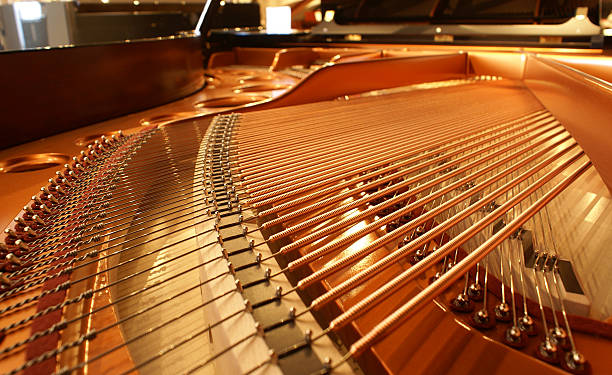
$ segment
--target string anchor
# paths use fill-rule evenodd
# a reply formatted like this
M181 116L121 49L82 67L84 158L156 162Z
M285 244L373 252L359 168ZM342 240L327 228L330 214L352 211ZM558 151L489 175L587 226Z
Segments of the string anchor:
M474 307L473 303L466 294L462 293L460 293L455 298L450 301L450 306L452 310L465 313L473 311Z
M503 302L495 306L495 317L498 321L503 322L509 322L512 318L512 314L510 306L507 303Z
M570 347L567 334L565 330L558 326L557 327L551 328L549 331L549 335L556 341L559 346L565 350L568 350Z
M415 265L422 260L427 256L427 249L426 251L427 244L422 247L424 248L419 248L415 253L410 259L410 263L413 265Z
M468 288L467 294L470 299L476 301L480 301L482 300L484 295L482 285L478 282L473 282Z
M533 336L537 335L536 325L535 324L534 320L532 319L530 315L524 314L518 321L518 323L519 329L529 336Z
M504 338L504 342L508 345L515 348L521 348L525 346L525 338L523 333L518 326L513 326L509 328L505 331Z
M550 337L546 337L539 345L536 353L539 358L546 362L550 363L555 364L559 362L559 348L556 342Z
M476 328L485 330L493 328L495 325L495 319L492 318L487 309L483 308L475 312L472 316L472 323Z
M566 353L563 360L561 364L562 368L574 374L586 374L590 373L590 366L584 355L576 350L573 350Z
M495 327L495 319L493 319L489 313L489 310L483 308L473 313L472 316L472 323L476 328L485 330Z

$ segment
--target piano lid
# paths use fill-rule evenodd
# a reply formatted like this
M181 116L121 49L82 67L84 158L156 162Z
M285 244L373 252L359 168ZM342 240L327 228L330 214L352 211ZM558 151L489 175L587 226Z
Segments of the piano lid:
M553 46L603 48L607 14L612 6L606 2L599 2L595 0L543 0L539 1L521 0L494 1L488 0L423 0L406 2L401 0L321 0L322 22L312 28L312 35L330 41L407 42L419 43L494 44Z
M599 4L597 0L543 0L539 1L529 0L506 0L502 1L482 0L417 0L413 1L397 0L321 0L321 6L323 10L335 10L335 21L340 24L361 23L429 22L433 24L456 23L498 24L502 23L521 24L560 24L566 22L576 15L576 8L588 8L587 16L593 24L599 24Z

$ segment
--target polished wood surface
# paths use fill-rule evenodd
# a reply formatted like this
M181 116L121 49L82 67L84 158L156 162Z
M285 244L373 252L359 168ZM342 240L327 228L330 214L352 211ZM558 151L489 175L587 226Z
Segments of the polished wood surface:
M0 140L1 149L42 138L137 111L161 105L189 95L201 89L204 85L201 47L199 37L174 37L157 40L83 46L75 46L27 51L4 52L0 57L0 80L3 84L4 94L0 105L3 113L0 124L3 134Z

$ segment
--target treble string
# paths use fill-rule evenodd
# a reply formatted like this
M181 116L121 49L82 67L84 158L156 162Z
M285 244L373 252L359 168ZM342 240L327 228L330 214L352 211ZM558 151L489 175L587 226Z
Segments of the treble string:
M67 268L57 273L45 276L21 286L8 290L0 295L0 299L8 297L27 290L32 287L43 283L48 280L58 277L67 273L72 272L73 268ZM192 228L196 225L203 224L215 218L209 218L198 220L190 225L181 227L165 233L156 237L120 250L121 253L135 247L161 239L169 235L178 233ZM115 244L109 245L105 250L111 249L123 246L135 240L144 238L154 233L165 231L170 227L193 220L207 214L199 214L192 218L187 219L174 224L168 227L164 227ZM94 249L88 255L82 255L80 259L85 259L98 255L101 250L95 249L96 245L92 245L71 253L69 252L59 257L67 258L72 257L83 251ZM92 263L98 263L99 259L94 258L90 261L76 266L74 268L80 268ZM216 229L212 228L197 235L190 236L194 238L213 231ZM64 265L70 265L74 261L66 260ZM112 256L118 252L106 255L102 258L107 258ZM56 261L58 257L48 260L49 263ZM28 299L34 298L37 299L41 297L33 296ZM1 310L2 311L8 310L10 306ZM111 241L105 241L106 244Z
M41 257L31 266L21 268L8 276L12 278L23 274L27 274L19 279L22 281L26 281L44 274L49 270L62 268L67 262L57 263L51 267L44 268L49 264L49 261L43 261L50 256L44 256L46 257ZM129 226L130 223L122 224L128 227L120 229L116 229L110 232L105 233L105 236L121 232L128 229L137 228L139 226L158 219L160 217L153 217L141 222L136 222L134 226ZM189 212L182 215L173 217L172 219L165 222L160 222L140 229L145 230L161 225L166 225L169 221L190 215ZM137 231L133 231L125 235L113 238L97 243L100 245L121 239L128 236ZM51 255L49 260L55 262L60 259L56 256ZM88 247L76 250L78 252L90 250L93 247ZM203 204L203 201L195 204L190 208L195 208ZM42 267L44 269L37 272L30 272ZM174 225L167 225L167 227L171 227ZM25 260L32 261L27 258L24 258ZM75 253L70 252L71 255Z
M200 267L191 267L176 274L168 278L132 292L124 296L119 297L111 302L97 307L91 311L65 321L58 323L43 331L36 332L25 340L23 340L1 350L0 354L5 354L21 346L34 341L42 337L53 333L60 329L65 329L68 325L79 321L107 308L111 307L143 293L149 291L199 268ZM42 316L63 308L71 304L79 302L86 298L92 298L94 294L106 290L111 286L110 284L103 287L88 290L82 293L81 296L47 308L8 326L2 328L2 332L9 331ZM145 309L122 320L122 322L137 316L186 293L229 274L230 273L222 273L207 279L207 280L181 292L177 295ZM204 246L194 249L148 269L141 270L136 276L150 271L155 268L171 262L197 251L204 249L213 244L209 244ZM200 264L201 267L223 258L222 256L218 256ZM130 279L132 277L115 280L113 285L118 285ZM116 324L107 327L112 328Z

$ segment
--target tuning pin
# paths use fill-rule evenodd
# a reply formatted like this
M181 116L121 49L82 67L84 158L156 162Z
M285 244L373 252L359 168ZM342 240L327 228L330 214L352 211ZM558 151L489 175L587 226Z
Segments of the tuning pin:
M73 183L69 181L69 180L64 174L62 171L56 171L56 181L58 185L64 185L70 187L74 186L73 185Z
M16 231L10 228L6 228L4 231L4 232L7 237L7 239L14 241L20 238Z
M54 191L52 191L47 187L45 186L40 188L40 191L44 193L43 197L45 195L49 195L53 196Z
M91 160L95 160L99 156L94 147L91 144L87 146L88 148L87 152L86 152L88 156Z
M525 346L525 338L523 333L518 326L513 325L506 330L504 336L504 342L509 346L517 348L521 348Z
M79 163L76 163L73 165L74 169L74 170L79 171L77 172L81 173L85 171L84 166Z
M423 226L418 226L411 234L409 238L409 241L412 241L423 234L424 233L424 229Z
M67 176L73 181L77 180L78 179L78 175L73 171L71 170L66 172L66 176Z
M24 215L26 218L30 218L34 216L35 215L37 215L33 208L29 206L25 206L23 207Z
M329 357L325 357L323 361L323 365L326 371L327 371L331 370L332 366L332 359Z
M82 165L78 162L73 162L70 166L69 164L70 168L69 171L71 171L77 174L77 175L83 173L85 170Z
M507 303L501 302L495 306L494 310L496 319L501 322L509 322L512 318L511 310L509 305Z
M20 267L10 262L6 261L0 261L0 272L12 273L18 271Z
M554 340L547 336L539 345L536 353L539 358L547 362L555 364L559 362L559 348L557 344Z
M411 240L410 241L410 236L405 236L403 239L398 242L398 248L400 248L408 244Z
M264 326L258 322L255 323L255 328L258 336L263 337L265 336L265 333Z
M59 203L59 201L51 194L42 194L39 196L32 196L31 198L34 202L35 206L31 208L43 211L45 210L40 208L48 203Z
M24 241L20 240L16 240L14 244L19 250L23 252L27 252L31 251L31 248Z
M89 162L89 160L85 151L80 151L78 157L73 157L73 162L75 163L79 163L83 166L85 167L88 166Z
M5 273L0 272L0 291L4 292L5 291L9 290L16 286L17 283L13 280L8 277Z
M304 333L304 339L307 344L313 343L312 342L312 331L310 329L306 329Z
M14 220L14 222L18 224L18 226L25 227L29 225L25 220L23 217L16 217Z
M23 230L26 235L26 237L22 239L25 240L31 240L35 239L39 237L39 233L30 227L28 226L23 229Z
M450 301L450 306L452 310L465 313L473 311L474 307L473 302L469 299L467 295L463 293L460 293L454 298Z
M483 308L474 312L472 315L472 324L477 328L485 330L486 329L490 329L495 326L495 319L492 318L487 309Z
M42 213L47 214L51 214L52 212L48 207L46 204L40 204L38 207L38 208Z
M65 166L64 167L66 171L74 171L74 169L72 165L67 163L63 165Z
M11 263L17 266L21 266L23 263L21 259L12 253L8 253L5 258Z
M5 273L0 273L0 284L2 284L4 286L12 285L13 283L11 279L9 279Z
M35 195L36 196L32 196L31 198L34 202L35 203L39 206L44 205L44 204L41 199L40 197Z
M43 200L50 202L54 204L58 204L59 202L59 201L56 197L51 194L43 194L42 197Z
M59 185L56 185L51 187L51 190L60 194L61 195L66 195L66 191Z
M101 151L100 152L100 153L104 153L106 150L106 149L102 143L99 143L99 141L97 141L98 143L96 146L97 150Z
M17 259L20 259L16 256L21 256L27 254L30 250L25 243L21 240L16 240L13 244L9 245L8 243L0 243L0 256L3 256L8 259L9 256L13 256Z

